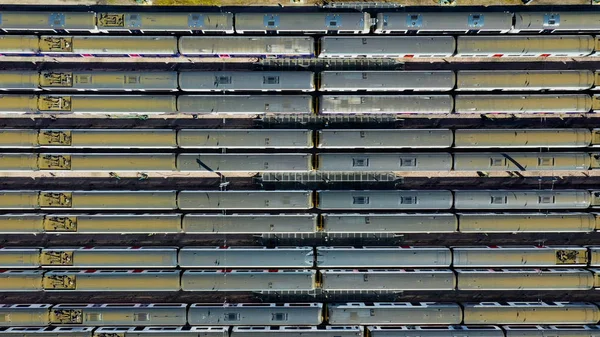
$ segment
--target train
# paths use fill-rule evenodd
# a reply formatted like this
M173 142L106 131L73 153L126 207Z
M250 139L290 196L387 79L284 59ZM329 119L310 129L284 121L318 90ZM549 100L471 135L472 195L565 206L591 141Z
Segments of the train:
M307 210L315 208L322 211L405 211L426 210L443 211L452 209L460 211L496 211L517 210L521 211L564 210L577 210L594 209L600 206L600 191L577 189L519 189L471 190L316 190L237 190L227 191L205 190L145 190L141 191L123 190L0 190L0 210L6 211L11 210L105 210L134 211L197 210L208 211L239 210L250 211L259 210L270 211L285 210L292 211Z
M422 153L363 153L319 153L314 155L305 153L287 153L267 154L263 153L241 154L194 154L190 153L176 154L150 153L146 154L134 153L95 153L91 154L71 153L0 153L0 172L68 171L73 172L185 172L225 173L308 172L403 172L427 171L446 172L455 171L459 172L554 171L584 171L600 169L600 152L514 152L450 153L446 152Z
M596 32L599 13L595 11L517 11L513 12L487 11L470 11L462 12L442 11L420 11L414 12L407 9L400 12L390 12L380 11L376 13L354 12L271 12L235 13L221 11L217 12L137 11L133 12L127 11L74 11L0 11L0 30L5 32L106 33L159 33L230 34L329 34L351 34L362 35L371 33L378 34L499 34Z
M284 115L307 116L314 115L329 116L352 115L472 115L503 114L522 115L545 114L582 114L595 113L600 110L600 95L579 93L563 94L457 94L453 95L436 93L428 94L381 95L365 94L343 95L345 94L311 96L306 94L298 95L287 94L233 95L182 95L80 94L56 93L52 94L0 94L0 115L56 116L61 115L67 116L78 115L115 117L126 116L138 117L179 115L200 116L268 116Z
M506 325L502 326L488 325L452 325L430 326L426 325L366 326L337 326L327 325L325 326L196 326L185 327L181 326L165 327L158 326L142 327L50 327L24 327L0 328L0 334L4 337L33 337L41 335L51 337L108 337L117 334L126 337L148 337L167 334L177 337L246 337L259 336L282 337L414 337L420 336L427 337L436 337L460 335L467 337L537 337L552 334L558 337L576 336L585 337L595 337L600 327L596 325Z
M514 291L535 290L539 291L580 290L600 289L600 268L537 268L520 266L519 269L493 267L467 268L393 268L375 269L368 267L361 269L340 268L314 269L176 269L122 269L34 270L0 270L0 292L150 292L183 291L204 292L333 292L362 292L366 291L389 292L416 291Z
M525 70L435 71L325 71L318 73L307 71L174 71L162 72L146 71L55 70L51 71L0 71L0 91L11 91L110 91L173 92L177 91L192 92L243 92L247 91L268 92L334 92L443 91L534 91L551 90L572 91L597 90L600 85L600 73L587 70Z
M13 149L138 149L293 149L298 150L315 148L324 150L333 149L463 149L518 148L522 149L539 148L594 148L600 146L600 129L575 128L531 129L526 128L486 129L449 129L445 128L433 129L323 129L317 130L301 129L101 129L15 129L4 128L0 130L0 148Z
M255 275L250 273L236 275L238 279L258 277L266 267L273 271L277 269L289 269L271 277L271 279L290 277L300 269L314 268L331 270L356 268L363 269L434 268L519 268L600 267L600 247L564 246L535 246L489 246L445 247L431 246L355 247L303 246L297 247L286 246L270 248L259 246L242 247L238 246L202 247L191 246L182 248L163 246L122 247L118 246L76 247L8 247L0 248L0 267L13 269L94 268L106 269L127 268L156 269L164 268L245 269L259 272ZM194 279L200 282L215 275L195 275L187 275L193 288ZM314 276L301 274L301 278L314 278ZM124 274L115 276L128 277L138 277ZM96 279L104 276L97 274ZM63 278L69 278L67 272Z
M86 304L28 304L0 305L0 312L7 320L0 323L1 327L41 327L51 325L62 327L90 326L94 327L165 326L181 326L187 323L192 326L315 326L326 322L332 326L359 326L381 325L400 326L408 324L415 325L499 324L530 326L538 324L557 325L566 324L570 325L597 324L600 319L600 310L596 304L585 302L478 302L454 303L422 302L415 303L405 302L377 302L373 303L352 302L327 304L317 303L291 303L273 304L269 303L237 304Z
M417 36L369 36L365 37L349 36L327 36L316 38L309 36L144 36L134 35L130 36L96 35L87 36L73 35L2 35L0 39L0 56L43 57L160 57L261 58L318 58L323 59L364 58L497 58L599 57L600 51L596 49L600 44L600 36L588 35L470 35L453 37L445 35Z
M333 234L362 233L383 234L416 233L557 233L565 232L578 233L589 233L600 230L600 219L596 213L578 212L538 212L512 213L506 212L470 213L292 213L260 214L254 213L212 214L182 213L176 214L114 214L106 213L96 214L14 213L0 214L0 234L142 234L160 233L169 234L185 233L190 234L249 234L253 235L274 234L311 234L318 233Z

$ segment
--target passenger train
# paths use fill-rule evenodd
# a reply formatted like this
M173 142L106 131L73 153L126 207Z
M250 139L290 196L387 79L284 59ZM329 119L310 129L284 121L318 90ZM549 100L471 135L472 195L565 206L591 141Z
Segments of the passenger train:
M149 337L169 335L175 337L308 337L434 337L452 336L477 337L536 337L548 335L559 337L577 336L582 337L596 337L600 328L596 325L571 325L567 326L545 325L507 325L503 326L485 325L442 325L434 326L422 325L416 326L412 325L380 326L328 326L223 326L161 327L157 326L141 327L26 327L0 328L0 336L7 337L35 337L39 336L56 337L110 337L116 335L127 337Z
M75 153L0 153L0 172L70 171L75 172L185 172L224 173L309 172L427 172L449 172L453 171L464 172L575 171L579 172L600 169L600 152L504 152L462 153L449 153L445 152L423 153L406 152L402 153L320 153L315 155L304 153L278 153L274 154L256 153L203 154L117 153L95 153L91 154Z
M523 115L542 114L595 113L600 110L600 95L579 93L563 94L486 94L479 95L465 94L450 95L446 94L391 95L353 94L321 95L314 98L309 95L213 95L146 95L112 94L106 95L53 93L55 94L10 94L0 95L0 115L54 116L59 115L90 115L110 117L127 116L169 116L178 115L205 116L263 116L286 115L307 116L316 114L325 116L346 115L445 115L452 114L471 115L504 114Z
M171 269L123 269L33 270L0 270L0 291L5 292L163 292L171 291L208 292L272 292L310 292L319 291L327 293L343 292L352 293L370 291L379 292L428 291L523 291L527 290L544 291L561 291L568 290L579 291L600 289L600 269L596 268L539 268L521 265L513 268L489 267L471 268L412 268L390 267L382 269L377 267L305 269ZM417 252L416 257L420 257L422 252ZM523 254L524 259L532 254Z
M523 213L496 212L478 213L391 213L284 213L268 214L264 213L202 214L195 213L175 214L120 214L102 213L98 214L12 213L0 215L0 234L40 234L44 233L67 234L151 234L157 233L174 234L180 233L195 234L250 234L255 235L278 234L306 234L323 233L329 235L355 233L386 234L425 233L548 233L570 232L588 233L600 230L600 218L597 213L575 212L540 212L531 211Z
M341 269L360 268L364 269L397 268L519 268L600 267L600 247L560 246L498 246L448 247L422 247L404 246L382 247L279 247L271 248L256 246L249 247L229 246L214 247L194 246L180 248L155 246L137 247L100 246L96 247L10 247L0 248L0 267L16 269L66 269L66 273L56 271L46 275L55 275L58 280L64 279L64 286L69 288L70 269L85 268L130 268L153 269L160 268L249 269L253 272L231 276L187 273L191 288L195 282L201 283L225 277L236 279L258 278L265 268L282 269L290 269L270 277L282 280L294 274L300 269L314 268L323 269ZM106 278L110 279L111 275L100 272L90 280ZM301 274L302 279L314 279L315 275ZM111 277L134 278L138 275L124 275ZM160 275L140 275L147 277L157 277ZM73 278L87 278L81 275ZM175 276L164 274L167 278ZM49 280L49 288L53 282Z
M513 12L485 11L456 12L448 11L411 11L407 9L400 12L387 12L378 10L377 13L357 12L265 12L243 13L217 12L137 11L133 12L119 11L76 12L66 11L0 11L0 30L7 32L62 32L113 33L134 32L149 33L258 34L284 34L288 33L325 34L422 34L432 33L441 34L465 34L469 33L488 34L531 33L598 32L600 12L594 11L517 11Z
M455 37L442 35L420 36L369 36L365 37L353 36L326 36L318 38L307 36L144 36L134 35L130 36L96 35L87 36L31 35L0 35L0 60L3 56L90 57L122 56L131 57L200 57L223 58L241 57L248 58L409 58L445 58L449 57L464 58L476 58L595 57L600 56L600 36L586 35L556 35L468 35Z
M315 208L326 211L346 210L359 211L376 211L391 210L395 211L432 210L439 211L452 209L473 211L482 210L498 211L513 210L576 210L593 209L600 206L600 192L581 189L546 189L516 190L501 189L497 190L321 190L278 190L274 191L260 190L211 191L185 190L181 191L169 190L146 190L142 191L110 190L105 191L73 190L42 191L38 190L0 190L0 210L127 210L131 211L196 210L210 211L229 210L263 210L267 211L284 210L305 210Z
M0 71L0 91L53 91L62 92L75 91L79 92L88 91L100 92L105 91L146 92L175 91L194 92L241 92L251 91L262 92L345 92L446 91L536 91L549 90L572 91L597 90L600 85L600 73L587 70L574 70L556 71L552 70L450 71L325 71L318 73L307 71L200 71L167 72L111 71L98 70L88 71L57 70L53 71Z
M112 148L125 149L135 148L146 149L290 149L405 149L410 148L429 149L547 148L583 148L600 146L600 129L573 128L537 129L388 129L323 129L319 130L299 129L105 129L10 129L0 129L0 148L37 149L108 149Z
M0 326L40 327L50 325L69 327L86 326L105 327L120 326L124 327L144 325L149 326L180 326L188 323L192 326L315 326L325 322L332 326L381 325L401 326L406 324L421 325L485 324L535 325L539 324L560 325L597 324L600 319L600 310L596 304L584 302L484 302L450 303L422 302L418 303L398 302L378 302L374 303L337 303L324 305L320 303L250 304L137 304L20 304L0 306L0 312L8 320L4 322L0 322Z

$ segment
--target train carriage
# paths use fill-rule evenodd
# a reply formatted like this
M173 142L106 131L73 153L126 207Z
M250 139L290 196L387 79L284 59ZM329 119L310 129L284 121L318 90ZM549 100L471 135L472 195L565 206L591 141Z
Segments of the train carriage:
M310 291L315 290L316 282L316 270L310 270L300 269L282 270L271 269L267 270L187 270L182 274L181 283L181 287L183 291L196 291L213 292L217 291L226 292L253 291Z
M576 232L587 233L595 231L596 227L596 215L588 213L572 212L566 213L461 213L457 214L460 225L459 231L462 233L535 233L542 232L546 233L551 232Z
M414 270L396 269L385 269L381 270L365 269L325 269L320 271L322 279L322 290L327 291L408 291L454 290L455 286L455 277L453 272L449 269L418 269Z
M214 214L186 214L183 218L182 224L183 232L187 233L210 234L276 234L315 233L318 229L318 218L317 214Z
M482 302L478 303L463 303L464 319L464 324L564 324L596 324L600 319L600 311L597 306L591 303L581 302L509 302L505 303L493 302Z
M87 56L176 56L179 54L177 46L177 38L169 36L39 36L39 49L41 54L48 55Z
M415 36L406 37L402 36L384 37L328 37L326 36L319 39L320 50L318 58L429 58L433 57L437 58L450 57L455 53L456 46L456 42L454 38L450 36L434 36L430 37L422 36L417 37Z
M42 248L40 255L40 263L43 268L69 268L73 267L78 268L173 268L178 266L178 252L176 247L110 247L97 246L98 247L62 247Z
M325 233L452 233L457 231L458 227L458 222L455 214L404 214L400 213L396 214L336 214L326 213L322 215Z
M293 154L199 154L178 154L176 160L176 165L177 171L184 172L196 171L217 172L307 172L312 170L312 156L309 154L295 153Z
M594 286L594 279L593 275L589 270L573 268L527 269L501 269L484 268L480 269L457 269L457 290L481 291L538 290L591 290Z
M220 95L182 95L177 98L178 112L185 114L194 114L201 115L205 114L242 115L292 114L313 114L313 106L312 97L307 95L294 96L290 95Z
M415 96L401 95L386 96L380 95L349 95L345 96L331 95L324 95L319 97L319 114L327 115L332 114L450 114L453 109L453 100L451 96L447 95L413 95Z
M178 85L182 91L199 92L220 92L224 91L228 92L243 91L260 91L264 92L273 91L279 92L284 91L293 91L310 92L315 91L314 73L309 71L271 71L267 72L247 71L234 71L230 72L226 71L213 72L207 71L185 71L179 73Z
M43 277L43 270L0 270L0 291L5 292L25 292L42 291L43 289L42 283ZM0 329L0 336L4 335ZM0 260L2 255L2 251L0 251Z
M138 210L142 209L165 210L170 210L177 209L176 198L176 191L30 191L23 190L19 191L0 191L0 209L22 209L26 210L41 209L72 209L105 210L109 209L118 210Z
M423 267L428 268L449 267L452 262L452 254L449 248L441 247L409 247L364 247L360 248L348 247L317 247L316 254L316 267L321 268L407 268Z
M317 131L318 142L316 147L320 149L339 148L360 148L371 149L380 148L384 149L413 148L447 148L452 147L453 141L453 135L451 130L447 129L396 129L392 130L378 129L373 130L367 129L363 130L359 129L324 129Z
M454 148L461 148L540 148L545 147L554 148L563 147L567 148L580 147L588 147L592 142L594 134L591 133L589 129L577 128L570 129L460 129L454 130Z
M94 327L6 327L4 328L0 328L0 336L5 337L34 337L38 336L49 337L93 337Z
M462 320L462 311L460 306L455 303L445 303L423 302L418 303L400 302L391 303L389 302L381 302L377 303L350 303L328 304L329 324L334 325L348 325L352 324L367 325L398 325L409 324L413 325L426 324L434 324L438 325L451 324L460 324Z
M50 323L54 325L64 325L68 326L77 325L106 326L129 326L134 325L138 326L142 325L155 326L177 326L186 324L186 304L58 304L53 306L50 312Z
M456 81L455 73L452 71L324 71L319 74L319 86L318 90L326 92L331 91L421 91L450 91L454 89Z
M185 247L180 249L178 259L180 267L185 268L260 268L266 266L274 268L308 268L313 267L313 259L314 255L312 247L278 247L274 248L258 247L241 247Z
M306 34L369 34L371 27L371 18L369 13L336 12L290 13L280 12L282 13L236 13L235 18L235 29L237 34L260 34L275 33L279 34L283 33Z
M21 31L68 32L96 32L96 20L95 13L90 11L70 12L66 11L62 12L51 11L0 11L0 30L7 32Z
M578 57L587 56L593 53L595 49L595 40L593 36L587 35L543 35L525 36L519 35L517 36L458 36L456 44L456 53L455 57L493 57L497 58L506 57Z
M414 326L367 326L366 330L371 337L505 337L501 328L496 326L488 325L470 326L460 325L438 326Z
M458 210L469 210L498 209L503 210L510 209L529 210L533 209L537 210L542 209L585 209L590 207L591 203L591 195L588 191L582 190L456 190L454 193L454 207Z
M592 11L587 12L579 11L543 12L518 12L514 13L515 23L512 32L519 33L562 33L585 32L598 32L600 23L600 14Z
M486 172L503 171L536 171L549 170L572 171L582 171L589 170L592 164L590 155L586 153L562 152L536 153L512 152L503 152L497 153L486 152L482 153L455 153L452 155L454 160L453 170L458 171L482 171ZM444 169L446 165L441 165L440 170Z
M87 114L110 115L153 115L172 114L177 113L176 97L170 95L166 96L156 95L66 95L62 94L56 95L48 95L39 95L36 112L50 114Z
M124 32L165 32L214 33L230 34L234 33L233 20L233 14L226 12L205 13L197 12L140 12L134 13L128 12L96 12L98 30L103 33Z
M312 336L317 337L364 337L363 329L358 326L283 326L279 327L263 326L236 326L232 328L231 337L251 337L255 336L262 337L308 337Z
M250 148L265 149L269 148L280 149L308 149L313 147L312 131L307 129L303 130L299 129L250 129L246 130L232 129L182 129L177 132L177 146L180 148L209 148L213 149L228 148ZM2 143L0 137L0 146Z
M137 233L181 233L181 214L148 214L142 215L132 214L39 214L6 214L0 215L0 233L5 234L55 233L66 234L84 234Z
M190 327L184 326L162 326L164 327L150 326L146 327L142 326L136 327L99 327L94 330L94 337L103 337L117 335L125 337L206 337L229 337L228 327L208 327L194 326Z
M504 325L502 327L507 337L540 337L552 334L559 336L588 337L597 337L600 333L598 325L571 325L567 326L543 325Z
M177 203L179 208L183 210L238 210L295 209L309 209L313 207L311 191L179 191L177 198Z
M42 90L51 91L64 91L68 90L79 91L177 91L178 87L177 80L178 76L177 72L155 72L147 71L143 72L135 71L42 71L39 75L39 85Z
M322 307L322 303L308 303L298 304L294 303L284 304L272 304L266 303L246 304L241 303L237 304L192 304L189 309L188 314L188 323L191 325L214 325L218 326L222 325L237 326L252 325L275 326L285 326L289 325L308 326L320 325L323 320Z
M51 323L49 312L52 305L48 304L0 304L0 327L35 327L46 326Z
M371 171L378 172L387 171L391 172L418 171L451 171L453 159L451 154L447 153L388 153L384 154L362 153L321 153L316 155L317 161L317 167L319 171L363 172L367 172Z
M568 246L483 246L481 247L453 247L452 265L455 267L521 267L525 266L532 267L553 267L558 266L581 267L585 267L589 262L587 249L583 247Z
M0 153L0 171L15 171L19 172L36 171L75 171L84 172L141 171L145 172L154 171L172 172L177 170L176 154L104 154L96 153L92 154L60 153L26 154ZM187 167L182 163L182 167ZM187 165L188 169L192 165Z
M311 57L315 56L315 46L314 39L310 37L295 36L291 37L245 37L241 36L231 37L231 36L219 37L181 36L178 41L179 53L185 56L210 57L221 57L225 58L232 57Z
M395 190L391 191L381 190L343 191L337 190L317 191L318 199L318 208L325 210L336 210L340 209L355 210L391 209L396 210L411 210L426 209L439 210L450 209L453 204L452 192L443 190L435 191L401 190Z
M509 32L512 27L513 14L508 12L488 12L484 13L478 12L417 12L413 13L399 12L395 13L391 12L378 13L376 27L374 32L378 34L404 34L408 33L425 34L437 33L440 34L461 34L472 33L503 34Z
M180 277L181 271L175 270L67 270L65 271L49 271L44 274L43 281L43 289L46 291L60 291L64 292L73 291L91 291L130 292L141 291L145 292L150 291L180 291Z
M455 108L455 112L459 114L485 114L502 113L523 114L546 113L560 114L561 113L589 113L592 109L592 97L584 94L561 94L557 95L456 95L454 100Z
M595 81L593 72L589 70L523 70L481 71L459 70L456 75L456 91L529 91L552 90L577 91L589 90L594 87Z

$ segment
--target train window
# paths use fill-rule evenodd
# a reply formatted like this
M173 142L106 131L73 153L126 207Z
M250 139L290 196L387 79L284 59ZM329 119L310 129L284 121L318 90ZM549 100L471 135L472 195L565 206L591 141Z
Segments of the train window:
M412 167L416 166L416 158L400 158L400 166L408 166Z
M554 158L538 158L538 165L541 166L553 166L554 164Z
M288 314L286 313L273 313L272 316L272 321L287 321L288 319Z
M353 198L353 204L358 205L362 205L369 204L370 202L370 198L365 196L356 196L354 197Z
M267 22L267 26L270 27L274 27L275 25L275 21L273 20L268 20Z
M369 312L370 316L375 316L375 310L373 309L369 309Z
M542 204L551 204L555 203L555 197L553 196L539 196L539 203Z
M491 196L491 204L506 204L507 202L507 197L505 196Z
M366 38L362 38L362 44L365 45L367 44L367 39Z
M0 322L2 322L3 323L8 321L8 318L9 314L0 314Z
M362 79L364 80L368 79L368 74L365 72L363 72L362 75Z
M280 77L278 76L263 76L263 84L267 84L272 85L281 83L280 82Z
M369 159L367 158L352 158L352 166L355 167L368 167L369 165Z
M134 316L134 321L149 321L150 319L150 317L149 313L135 313Z
M417 197L415 196L401 196L400 199L400 204L416 204L417 202Z
M86 321L92 321L97 322L102 320L102 314L100 313L90 313L86 314Z
M216 76L216 77L215 81L217 85L221 85L230 84L232 83L231 76Z
M226 313L224 316L224 321L238 321L240 320L240 316L239 313Z

